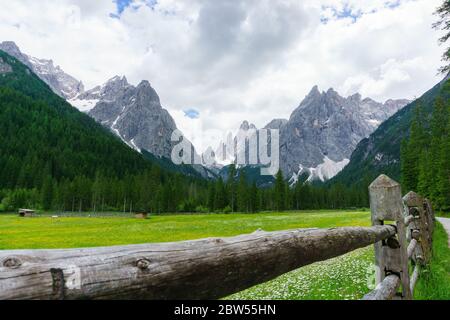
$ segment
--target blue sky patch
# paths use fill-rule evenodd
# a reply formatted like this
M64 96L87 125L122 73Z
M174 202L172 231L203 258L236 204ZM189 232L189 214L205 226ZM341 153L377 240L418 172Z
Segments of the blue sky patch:
M200 112L194 109L186 109L188 110L183 110L184 113L186 117L193 119L198 119L200 116Z
M134 0L114 0L112 1L116 4L117 10L115 13L111 13L110 16L114 18L120 18L120 16L126 8L131 7L136 9L139 8L139 5L133 5ZM156 4L157 4L157 0L145 0L145 5L153 9Z
M114 0L115 4L116 3L117 8L117 12L119 15L134 1L130 0Z
M353 8L347 3L346 3L343 8L339 10L332 6L323 6L321 10L331 10L332 14L333 14L333 18L338 19L346 19L350 18L354 24L364 14L377 12L377 9L374 9L370 12L364 12L361 10L357 10ZM401 5L401 0L390 0L384 2L384 7L390 9L395 9ZM325 24L331 19L323 17L320 21Z
M395 0L393 1L389 1L385 2L385 7L392 9L397 7L400 6L400 2L402 1L399 0Z
M355 22L361 17L363 13L359 10L355 10L352 8L347 4L346 3L344 7L342 10L338 10L334 7L323 7L323 10L329 9L332 11L334 18L338 19L342 19L351 18L353 22ZM327 18L323 18L321 19L322 23L327 23L329 19Z

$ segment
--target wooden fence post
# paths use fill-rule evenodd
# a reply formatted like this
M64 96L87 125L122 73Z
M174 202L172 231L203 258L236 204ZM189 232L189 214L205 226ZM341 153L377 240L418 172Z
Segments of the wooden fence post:
M412 299L410 288L406 232L404 209L400 184L385 175L381 175L369 186L370 202L372 221L373 226L394 222L397 229L397 236L379 242L375 244L376 282L378 286L388 275L395 275L400 278L402 291L397 297L403 299Z
M412 257L415 263L423 265L429 263L431 256L431 235L429 225L428 213L425 209L425 200L421 196L414 192L409 192L403 199L408 211L408 214L415 217L408 227L408 237L419 242Z
M424 202L424 209L426 213L426 215L428 219L429 225L430 247L432 247L432 237L434 232L435 222L436 218L435 217L434 211L432 207L431 201L429 199L425 199Z

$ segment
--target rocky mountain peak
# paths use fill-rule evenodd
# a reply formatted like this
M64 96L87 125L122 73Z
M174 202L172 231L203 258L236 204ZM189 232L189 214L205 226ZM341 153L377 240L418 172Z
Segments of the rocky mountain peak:
M143 99L148 102L155 106L159 107L160 105L160 100L159 96L155 90L147 80L144 80L140 82L140 83L137 87L137 95L139 99Z
M118 85L124 86L128 86L129 84L126 77L124 76L122 76L122 77L117 75L113 77L106 82L105 85L111 85L120 86Z
M23 54L15 42L11 41L5 41L0 43L0 50L4 51L5 52L11 56L15 58L33 70L33 66L29 60L27 55Z
M317 85L315 85L310 91L307 95L304 101L317 99L321 97L321 94Z
M148 81L142 81L136 87L128 83L126 77L115 76L101 86L98 86L78 96L76 100L69 101L76 107L86 112L97 121L108 128L127 144L138 151L145 150L156 156L160 156L170 158L172 150L173 144L171 140L172 133L177 129L175 122L168 112L161 106L159 97Z
M334 90L334 88L329 88L326 93L327 95L331 96L340 95L337 93L338 92Z
M288 120L286 119L274 119L265 126L264 129L268 129L279 130L285 125L287 124Z
M73 77L65 73L59 66L55 66L52 60L39 59L28 55L21 52L18 46L13 41L5 41L0 44L0 50L2 50L14 57L27 66L57 94L66 99L72 99L84 91L84 87L82 83Z
M320 94L319 88L318 85L314 85L310 91L308 95L309 97L309 95L313 95Z
M360 103L362 101L362 97L361 94L357 93L354 94L348 97L348 100L355 103Z
M370 104L377 103L376 101L368 97L366 98L364 98L361 102L364 104Z
M407 105L407 104L411 103L411 100L403 99L388 99L384 104L384 106L390 109L398 110L402 107Z
M127 87L130 85L127 80L125 76L121 77L119 76L115 76L107 81L102 87L103 91L114 90L112 91L117 91Z
M320 93L316 85L292 114L289 121L282 127L280 139L280 151L282 171L288 176L293 178L306 171L312 175L322 172L326 167L327 174L317 175L318 180L328 179L338 173L349 160L352 153L360 141L368 136L383 122L408 103L407 100L394 100L387 105L375 101L369 98L362 99L361 95L357 93L346 98L342 97L333 89Z
M255 125L254 124L250 124L247 120L244 120L240 127L240 130L244 131L255 130L257 129Z
M12 41L4 41L0 43L0 49L15 57L15 56L22 55L22 53L16 43Z

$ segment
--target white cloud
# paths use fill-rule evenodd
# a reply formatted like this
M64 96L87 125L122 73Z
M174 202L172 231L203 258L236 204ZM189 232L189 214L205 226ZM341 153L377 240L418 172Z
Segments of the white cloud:
M134 84L143 79L149 80L158 92L164 105L173 115L181 129L187 129L201 120L205 129L235 130L245 118L261 127L273 118L288 117L314 84L318 84L323 89L333 87L344 95L358 91L377 100L419 96L440 79L436 76L442 50L437 41L439 34L430 27L436 18L432 13L442 0L303 0L271 1L267 0L225 1L191 0L160 0L152 7L148 6L148 0L135 0L134 4L125 9L119 19L110 18L110 14L116 12L115 4L109 0L96 1L86 0L22 0L12 1L0 0L2 9L0 13L0 40L14 40L26 52L38 57L51 58L65 70L92 87L117 74L125 74ZM200 119L189 119L182 111L192 107L200 112Z

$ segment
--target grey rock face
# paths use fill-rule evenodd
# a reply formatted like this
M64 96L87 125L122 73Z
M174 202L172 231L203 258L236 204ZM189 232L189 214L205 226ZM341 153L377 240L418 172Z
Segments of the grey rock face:
M97 101L94 108L88 114L105 126L109 128L125 142L131 147L139 151L145 150L157 156L162 156L170 159L172 150L174 144L171 140L172 133L177 129L175 122L168 112L168 111L162 108L159 97L148 81L143 81L136 87L128 83L126 77L114 77L102 86L97 87L84 93L77 97L78 100Z
M288 120L286 119L274 119L264 127L264 129L281 130L288 122Z
M21 52L17 45L14 42L10 41L5 41L0 43L0 50L1 50L12 56L18 60L32 69L32 66L27 56Z
M82 83L64 72L59 66L55 66L52 60L39 59L28 55L21 52L17 45L11 41L0 42L0 50L4 51L26 65L54 91L58 95L66 99L71 99L84 91L84 87Z
M293 177L307 169L311 175L320 170L318 177L322 180L328 179L335 175L347 162L359 142L370 135L377 127L410 101L404 100L389 100L383 104L368 98L363 100L358 93L345 99L332 89L321 93L316 86L311 91L296 110L292 114L287 124L282 127L280 138L280 157L281 169L287 177Z
M249 163L249 143L250 139L256 139L255 141L259 141L257 140L258 129L254 124L250 124L246 119L240 126L236 136L235 136L230 132L227 137L227 141L220 141L220 142L214 153L212 148L208 148L207 153L209 157L214 156L215 161L218 161L213 165L216 166L218 162L221 166L226 165L233 163L242 165L242 163L237 163L237 159L244 159L247 166Z
M11 72L13 71L11 66L5 62L4 62L2 58L0 56L0 74L12 73Z
M346 98L342 97L335 90L330 89L326 92L320 92L316 85L292 114L289 120L281 119L274 119L263 128L265 129L280 130L280 163L281 169L286 177L295 183L301 174L307 174L310 181L317 179L324 181L333 177L347 165L351 155L360 141L370 135L381 124L400 109L408 104L409 100L388 100L383 104L369 98L363 99L359 93ZM258 133L258 128L244 120L236 137L229 138L228 144L232 141L236 150L227 163L236 163L237 156L245 154L246 164L249 157L248 142L245 149L237 148L236 143L238 137L250 138ZM221 142L215 154L220 156L225 142ZM259 151L261 141L258 140L257 147ZM268 142L270 146L271 139L269 134Z

